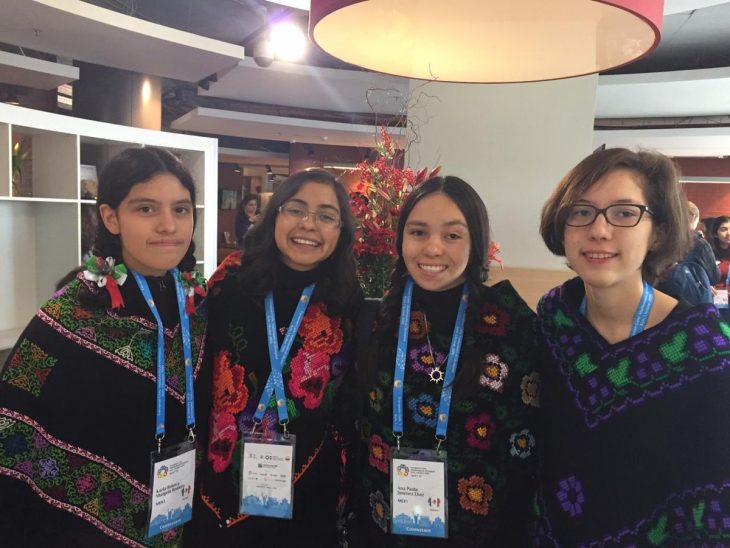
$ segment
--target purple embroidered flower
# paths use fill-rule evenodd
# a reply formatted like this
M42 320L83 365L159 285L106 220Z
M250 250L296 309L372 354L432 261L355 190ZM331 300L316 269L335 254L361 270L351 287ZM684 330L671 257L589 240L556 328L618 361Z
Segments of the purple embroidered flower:
M437 350L433 350L433 356L428 344L427 343L414 347L409 353L410 362L409 360L410 368L415 372L429 374L434 367L443 365L445 362L445 355Z
M147 502L148 497L142 492L136 490L132 490L130 497L130 501L133 506L136 506Z
M14 469L28 476L31 476L33 472L33 465L31 461L25 461L17 463L14 467Z
M33 435L34 441L34 445L36 449L40 449L44 448L48 446L48 442L39 432L35 431L34 431Z
M93 477L89 474L85 474L76 480L75 485L77 490L80 495L84 495L90 492L96 487L96 483Z
M102 502L103 506L106 511L112 511L122 507L123 499L121 491L117 489L113 489L104 493L102 496Z
M582 507L585 500L583 494L582 485L578 479L574 476L570 476L567 478L563 479L558 482L559 487L556 493L556 496L563 510L573 518L582 514Z
M111 518L109 521L109 525L114 529L118 531L124 531L125 527L125 520L123 516L118 516Z
M41 459L38 461L39 469L40 476L45 479L55 477L59 474L59 471L56 460L52 458L47 458L45 459Z

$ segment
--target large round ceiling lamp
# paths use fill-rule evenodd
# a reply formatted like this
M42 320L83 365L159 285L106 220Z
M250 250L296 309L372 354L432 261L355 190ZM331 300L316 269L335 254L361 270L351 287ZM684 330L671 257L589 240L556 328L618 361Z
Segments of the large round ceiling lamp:
M349 63L375 71L413 78L451 82L489 83L538 81L572 77L608 70L634 61L652 51L659 43L664 0L311 0L309 32L314 42L331 55Z

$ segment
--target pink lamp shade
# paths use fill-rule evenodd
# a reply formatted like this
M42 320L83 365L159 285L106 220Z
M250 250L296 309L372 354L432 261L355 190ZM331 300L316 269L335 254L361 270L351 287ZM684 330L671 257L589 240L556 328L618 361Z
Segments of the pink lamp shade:
M566 78L609 70L636 60L653 50L659 43L664 0L311 0L309 32L313 41L330 54L346 62L375 71L412 78L450 82L494 83L539 81Z

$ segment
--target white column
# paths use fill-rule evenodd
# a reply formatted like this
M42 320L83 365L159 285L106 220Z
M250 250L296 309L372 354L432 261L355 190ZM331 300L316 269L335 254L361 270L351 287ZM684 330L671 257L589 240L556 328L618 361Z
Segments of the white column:
M409 120L416 125L420 141L410 146L407 162L412 168L443 166L442 174L459 176L475 187L487 206L492 230L492 239L501 242L501 256L508 267L551 269L564 269L564 259L555 257L546 249L539 235L539 219L542 206L551 190L568 170L591 151L597 75L584 77L541 83L486 85L411 82L412 106L409 110Z

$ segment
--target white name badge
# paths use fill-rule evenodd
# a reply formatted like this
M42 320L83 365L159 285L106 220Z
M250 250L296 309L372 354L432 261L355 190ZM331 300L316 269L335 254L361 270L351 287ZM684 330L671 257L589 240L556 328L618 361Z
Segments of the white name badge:
M423 449L400 449L392 448L391 457L391 532L394 534L443 538L447 538L447 523L446 452Z
M729 308L728 295L728 289L722 290L717 290L713 297L713 301L714 305L718 308Z
M193 442L187 441L164 449L159 452L155 451L151 452L151 466L150 493L147 536L151 537L181 525L191 520L195 477L195 450Z
M295 441L295 435L270 435L253 433L244 435L241 456L241 479L239 499L239 512L243 514L289 519L293 518L293 484Z

